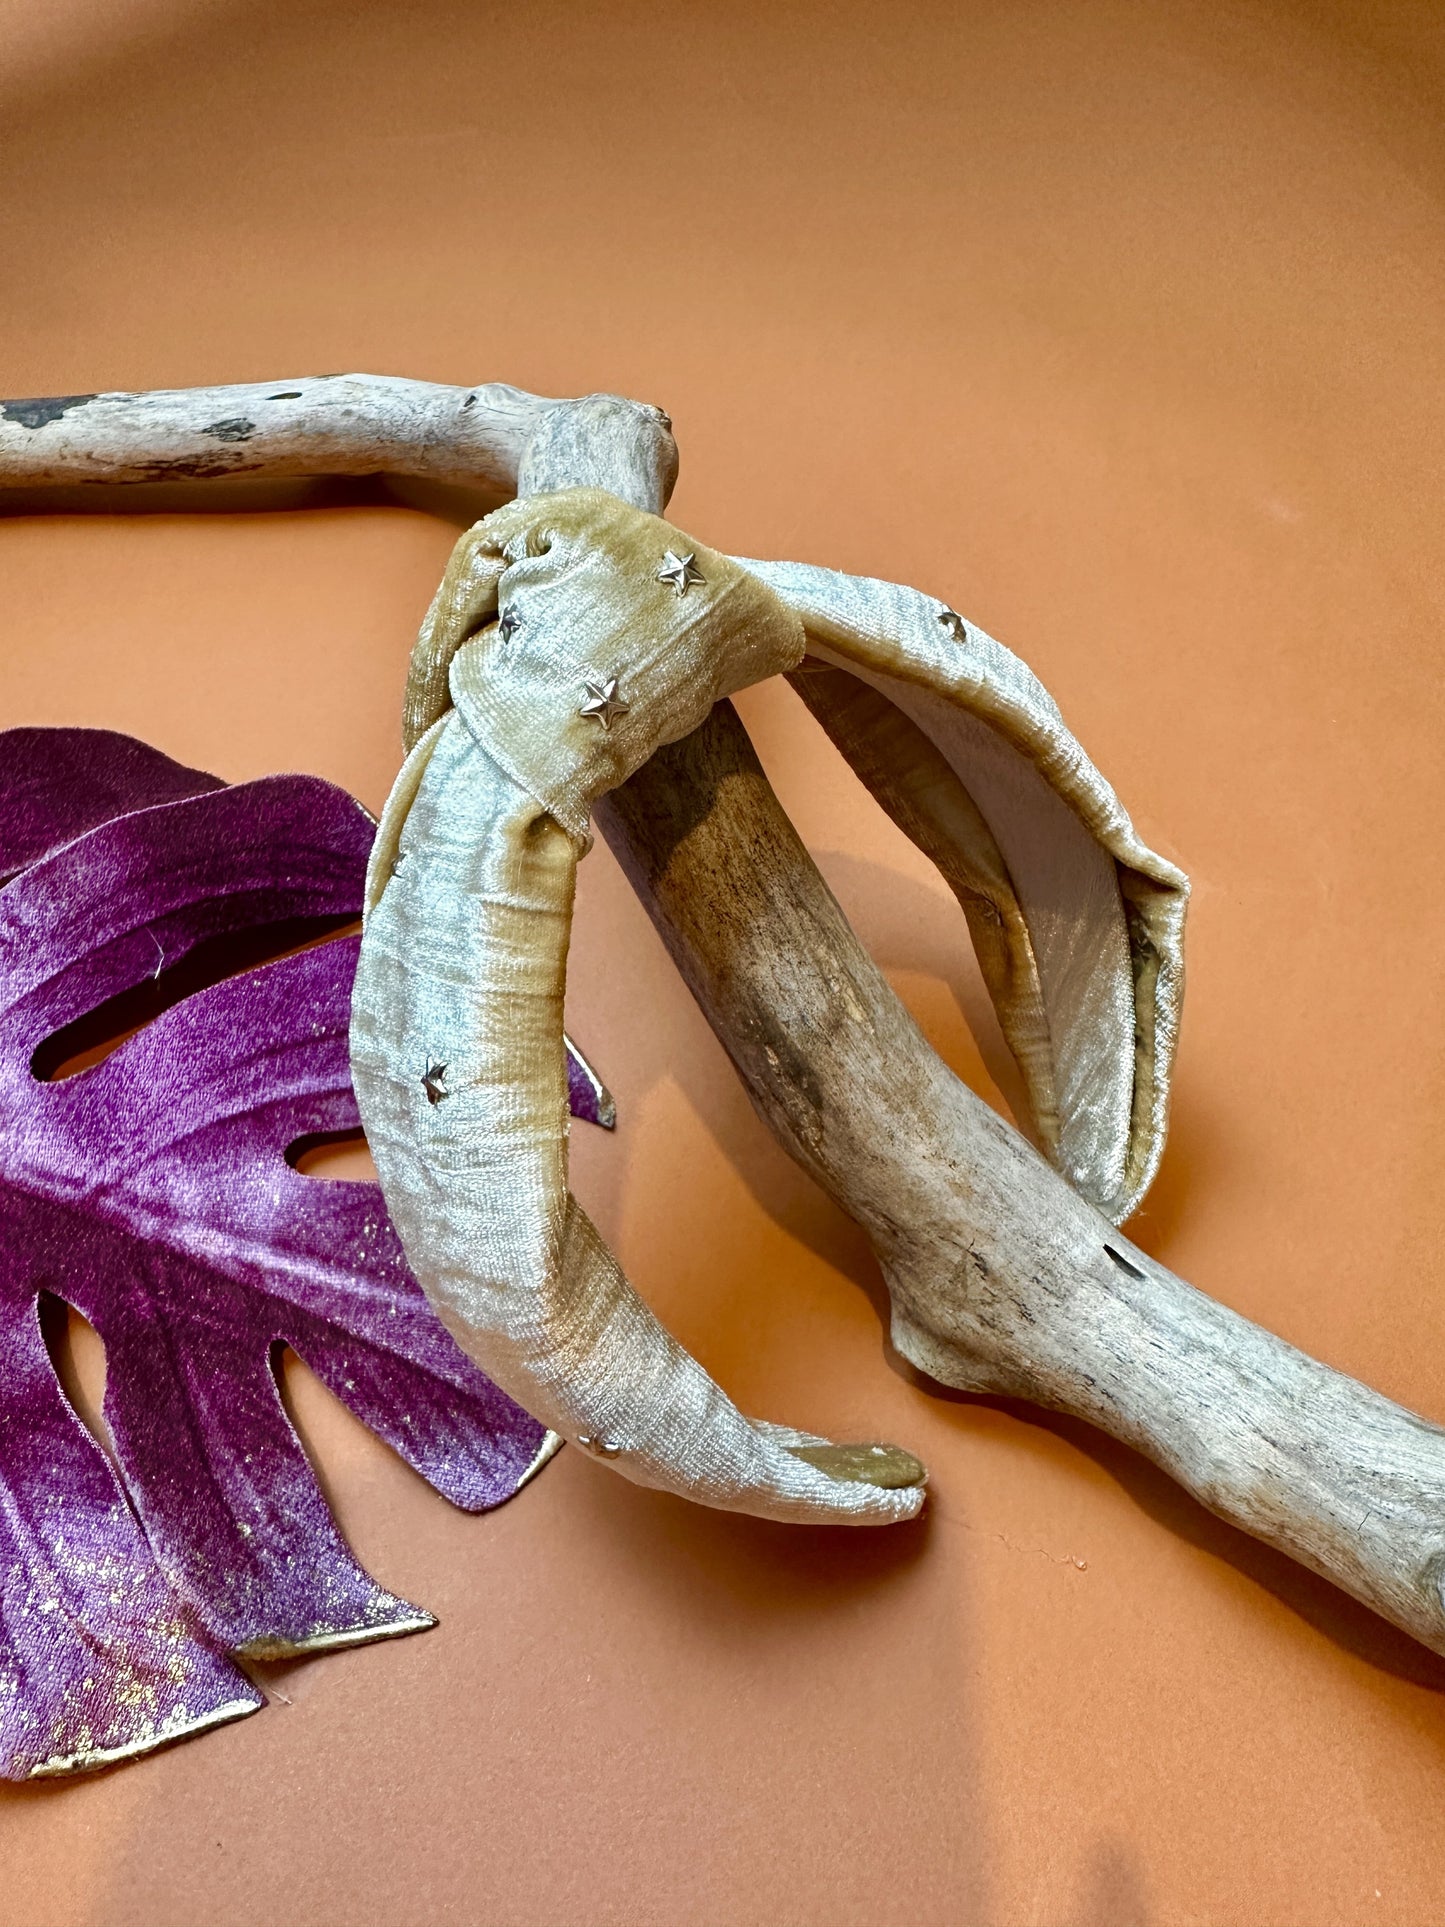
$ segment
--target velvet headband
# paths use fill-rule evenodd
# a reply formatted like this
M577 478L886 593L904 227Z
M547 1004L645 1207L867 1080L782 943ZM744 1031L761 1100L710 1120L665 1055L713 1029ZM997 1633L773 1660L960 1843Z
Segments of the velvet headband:
M1133 1208L1158 1163L1182 980L1183 875L1147 849L1038 682L1017 658L935 599L906 588L799 565L734 561L599 489L519 498L461 539L416 645L406 699L407 759L386 807L372 857L350 1045L358 1101L390 1209L414 1272L463 1347L535 1417L639 1483L770 1518L872 1524L912 1517L922 1503L923 1466L893 1445L842 1445L744 1415L647 1310L567 1187L567 1093L562 1010L577 861L589 848L591 807L663 746L693 731L722 697L772 674L788 673L879 800L939 866L962 903L1005 1036L1021 1067L1041 1144L1059 1169L1115 1222Z

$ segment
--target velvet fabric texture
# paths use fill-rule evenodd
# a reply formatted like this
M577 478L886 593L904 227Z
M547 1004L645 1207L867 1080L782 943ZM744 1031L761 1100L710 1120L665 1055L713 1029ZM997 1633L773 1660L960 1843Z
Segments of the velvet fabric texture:
M255 1709L263 1698L227 1654L276 1657L405 1633L433 1621L362 1571L339 1534L280 1400L273 1353L288 1343L347 1406L458 1506L479 1511L505 1500L548 1457L556 1442L467 1359L440 1326L408 1269L376 1185L308 1179L287 1160L300 1140L357 1128L345 1039L358 940L344 936L193 990L89 1068L55 1078L56 1059L98 1024L122 1025L136 988L236 968L226 945L278 948L356 917L374 825L354 800L322 780L290 775L229 787L126 738L99 731L14 730L0 742L0 1038L0 1773L16 1778L103 1764ZM105 1409L120 1479L69 1407L50 1363L37 1309L41 1292L73 1304L100 1331L109 1360ZM600 1087L576 1065L580 1099L595 1116Z
M459 543L418 638L404 705L405 764L386 807L372 860L352 1025L352 1072L384 1190L416 1273L462 1345L523 1404L631 1479L722 1507L790 1521L884 1524L913 1517L922 1505L923 1467L899 1447L844 1447L744 1415L647 1310L568 1191L561 1018L577 863L590 846L593 803L701 722L719 698L771 674L789 673L881 800L940 865L964 904L1005 1033L1021 1065L1044 1149L1079 1190L1117 1223L1138 1202L1159 1161L1180 995L1185 878L1138 839L1122 807L1025 664L936 599L898 585L793 564L739 563L598 488L527 496L482 521Z
M924 1469L911 1455L883 1445L841 1449L814 1435L746 1416L646 1307L569 1191L562 1013L577 861L590 844L590 806L665 743L687 735L731 689L796 666L803 654L802 624L775 596L741 567L602 490L578 489L519 500L487 519L459 546L416 654L407 731L423 726L446 673L453 702L416 741L385 808L367 880L367 917L353 1003L352 1064L359 1104L388 1202L414 1268L449 1328L492 1377L554 1429L641 1484L685 1493L719 1507L803 1522L883 1523L917 1514Z
M1183 937L1189 883L1181 871L1143 843L1113 789L1073 735L1048 691L1018 656L937 598L903 585L791 562L748 562L745 566L801 616L808 658L791 680L875 797L938 867L961 904L1003 1035L1019 1065L1039 1146L1078 1192L1118 1224L1142 1201L1162 1156L1184 980Z

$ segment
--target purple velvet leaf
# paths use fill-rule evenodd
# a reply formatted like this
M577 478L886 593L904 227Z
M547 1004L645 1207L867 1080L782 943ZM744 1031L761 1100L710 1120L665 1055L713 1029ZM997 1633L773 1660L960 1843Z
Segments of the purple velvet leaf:
M224 787L220 778L184 767L147 744L115 732L85 729L27 728L0 734L0 879L6 879L51 850L116 815Z
M229 787L109 732L22 730L0 735L0 909L0 1701L0 1771L14 1777L101 1763L254 1709L261 1699L225 1654L272 1657L403 1633L433 1622L364 1573L340 1537L279 1397L274 1350L289 1343L339 1398L455 1504L478 1511L509 1497L540 1461L545 1433L472 1365L438 1322L406 1267L376 1185L311 1180L287 1161L298 1142L358 1127L347 1062L347 1021L358 939L341 937L216 982L218 946L273 950L357 916L373 823L350 797L316 778L280 777ZM35 1306L42 1290L73 1304L101 1333L109 1365L104 1409L124 1487L65 1401L46 1353ZM123 1019L148 984L189 989L188 971L204 982L87 1070L46 1081L61 1060ZM573 1055L574 1110L610 1123L608 1094Z

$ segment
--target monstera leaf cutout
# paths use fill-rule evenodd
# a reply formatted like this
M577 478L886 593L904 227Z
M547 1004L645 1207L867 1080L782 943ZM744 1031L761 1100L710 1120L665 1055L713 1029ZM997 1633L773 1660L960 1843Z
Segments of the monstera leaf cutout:
M548 1454L551 1438L474 1367L439 1324L407 1269L376 1185L308 1179L287 1158L304 1139L356 1129L346 1043L356 938L293 947L358 915L373 823L353 798L319 779L287 775L228 787L131 739L100 731L15 730L0 737L0 1773L16 1778L100 1765L257 1709L263 1698L228 1655L283 1656L405 1633L433 1622L362 1571L339 1534L280 1400L273 1355L286 1342L357 1416L459 1507L479 1511L508 1498ZM37 1305L44 1292L70 1303L98 1329L108 1353L105 1411L121 1480L65 1400L46 1349ZM47 1075L95 1029L117 1030L138 987L187 985L204 982L91 1067L61 1078ZM573 1111L610 1123L607 1095L574 1056ZM239 944L281 959L214 982L218 946Z

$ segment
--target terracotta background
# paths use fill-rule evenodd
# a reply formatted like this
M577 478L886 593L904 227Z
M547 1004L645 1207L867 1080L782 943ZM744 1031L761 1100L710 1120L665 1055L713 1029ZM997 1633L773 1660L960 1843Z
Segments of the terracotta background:
M1191 976L1171 1151L1135 1235L1195 1283L1437 1420L1445 1420L1440 1158L1442 1104L1441 292L1445 292L1445 17L1435 0L1097 0L512 7L432 0L0 0L0 393L273 379L345 368L643 396L673 412L685 460L673 515L719 546L891 575L948 596L1031 661L1153 842L1192 871ZM879 1535L772 1528L639 1492L573 1452L491 1518L455 1514L296 1369L296 1404L347 1533L381 1580L441 1614L435 1634L277 1670L263 1715L88 1784L0 1792L0 1913L7 1923L794 1927L1424 1927L1445 1917L1445 1666L1325 1586L1215 1522L1129 1451L1025 1408L927 1396L889 1366L865 1246L768 1139L602 847L585 864L570 1023L618 1094L620 1130L578 1133L576 1186L649 1298L747 1407L842 1435L896 1436L928 1458L935 1496L926 1526ZM289 767L325 772L378 806L396 765L403 661L454 530L417 508L319 492L289 509L0 519L0 721L108 724L234 778ZM1006 1102L961 920L938 879L882 819L784 688L743 703L775 781L849 911L940 1049L992 1102Z

